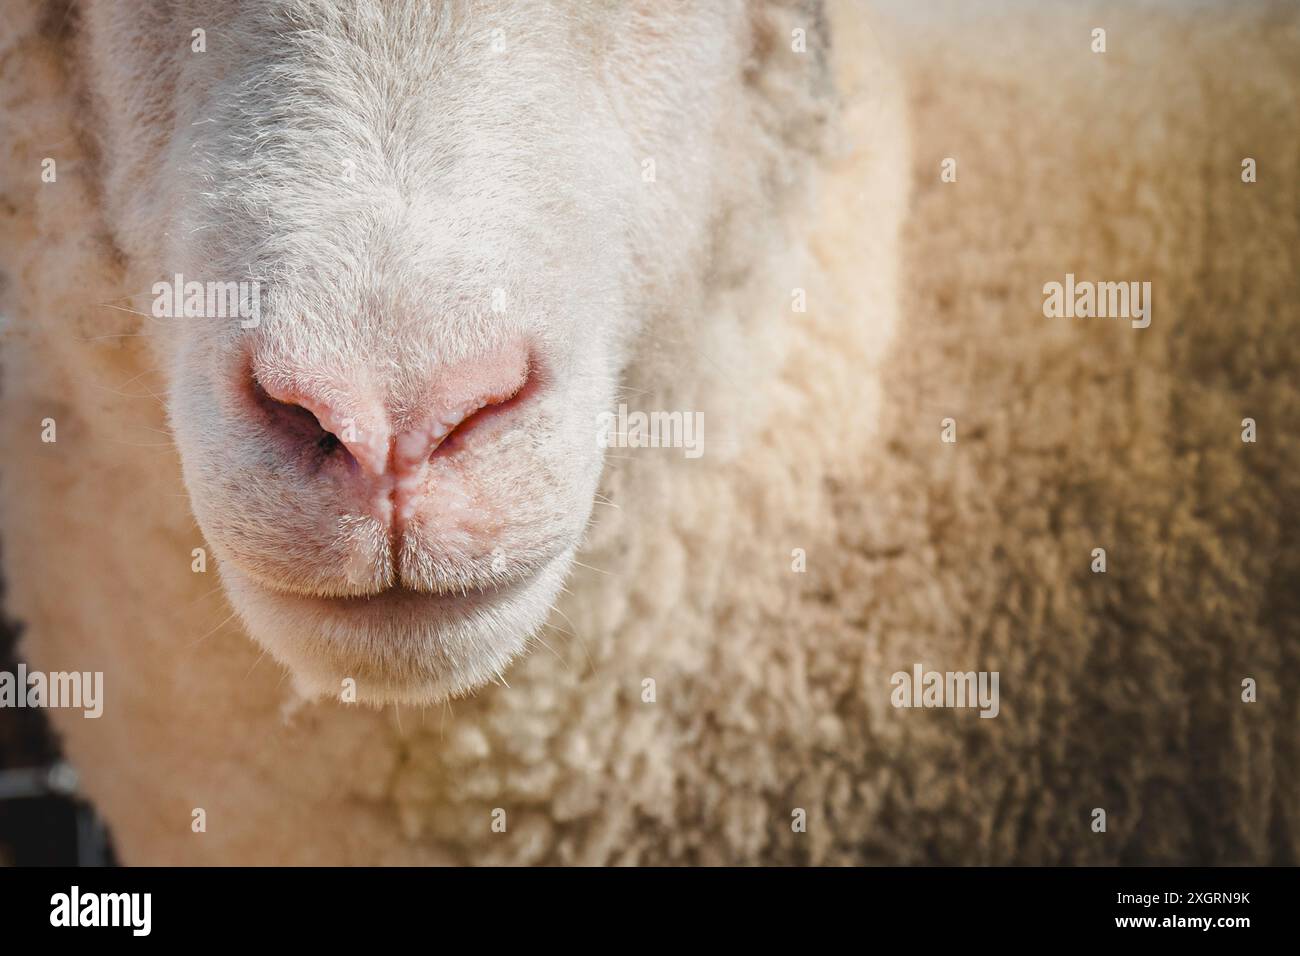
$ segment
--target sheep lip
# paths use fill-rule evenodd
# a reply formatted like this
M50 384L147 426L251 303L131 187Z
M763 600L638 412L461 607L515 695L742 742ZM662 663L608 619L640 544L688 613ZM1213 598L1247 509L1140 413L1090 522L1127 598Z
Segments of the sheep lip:
M256 588L272 598L289 604L346 615L360 615L372 613L401 613L466 614L478 608L508 600L532 581L536 574L529 573L506 581L462 588L449 588L438 591L419 590L400 585L393 585L374 592L352 595L326 595L287 590L255 580L251 582Z

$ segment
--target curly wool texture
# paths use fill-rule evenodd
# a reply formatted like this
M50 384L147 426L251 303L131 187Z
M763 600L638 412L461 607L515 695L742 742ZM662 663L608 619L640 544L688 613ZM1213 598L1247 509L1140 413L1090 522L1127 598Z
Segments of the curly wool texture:
M664 366L690 367L658 406L705 409L709 424L742 418L695 462L648 450L610 460L588 546L544 642L506 674L509 683L428 713L292 703L277 673L238 631L212 576L190 573L190 550L203 544L189 516L151 370L105 234L76 89L60 71L62 35L29 4L14 4L15 29L0 46L4 154L0 238L5 270L3 533L11 615L28 626L23 649L38 668L106 671L105 718L89 722L52 714L127 863L1295 862L1300 855L1298 525L1297 367L1300 133L1294 120L1300 18L1279 3L1231 14L1214 6L1020 10L977 27L940 11L928 26L904 15L875 35L844 4L830 18L838 71L897 52L904 104L883 88L843 111L841 137L808 204L792 203L783 234L747 256L742 223L718 235L735 263L763 254L770 269L716 287L705 301L724 321L659 330L629 374L630 388L661 387ZM1153 325L1042 318L1042 285L1065 275L1153 282ZM889 676L917 662L933 670L999 670L1001 714L891 708ZM744 334L759 359L736 368L728 341ZM58 189L39 183L42 155L60 156ZM1110 52L1090 53L1089 30L1104 20ZM38 442L42 418L57 419L58 444ZM958 183L939 182L942 158L958 158ZM807 289L808 312L790 312L789 288ZM1260 182L1240 182L1243 156L1258 160ZM1259 443L1240 442L1241 418L1259 422ZM1094 547L1107 548L1108 573L1089 572ZM939 442L941 419L956 419L958 443ZM1242 678L1258 681L1259 703L1241 703ZM1107 809L1107 833L1090 831L1094 807ZM207 833L190 831L192 809L207 811ZM791 572L792 549L807 552L807 573ZM807 811L807 833L791 830L794 809Z

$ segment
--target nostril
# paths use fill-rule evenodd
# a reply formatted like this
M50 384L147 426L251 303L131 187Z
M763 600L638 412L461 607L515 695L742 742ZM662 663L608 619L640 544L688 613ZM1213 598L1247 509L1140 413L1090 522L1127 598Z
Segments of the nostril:
M274 396L253 376L252 383L254 400L269 430L284 442L296 449L311 450L323 459L334 456L350 460L352 456L344 442L335 434L324 426L317 414L303 404Z
M263 425L276 440L283 455L310 467L336 461L377 476L386 474L391 433L384 409L363 382L332 378L279 363L272 364L250 353L245 360L243 379L244 391Z
M453 453L464 446L467 438L493 424L502 424L501 420L519 406L527 402L540 386L540 378L536 373L535 364L530 357L525 363L521 377L509 387L483 397L467 409L443 440L431 451L430 458Z
M334 435L321 429L322 433L317 442L317 448L324 456L328 456L337 452L341 452L349 458L352 457L340 440Z
M427 389L421 417L397 434L391 463L397 473L404 476L418 475L428 462L463 447L470 436L478 434L486 424L518 405L535 389L538 378L530 351L522 342L441 368L433 376Z

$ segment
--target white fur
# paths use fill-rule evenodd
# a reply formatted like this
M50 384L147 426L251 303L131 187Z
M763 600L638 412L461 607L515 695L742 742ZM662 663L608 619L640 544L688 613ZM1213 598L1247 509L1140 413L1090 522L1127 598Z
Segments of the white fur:
M750 52L743 4L610 6L571 2L486 5L303 1L250 7L215 22L203 3L156 15L99 3L86 11L91 85L105 128L104 174L117 240L141 285L175 274L219 281L258 280L266 292L256 330L234 321L179 319L157 338L187 489L232 600L253 637L290 668L300 689L309 694L336 693L342 678L354 677L365 700L429 701L464 692L499 674L546 618L584 532L602 465L595 419L612 405L634 339L660 317L687 310L716 221L735 205L734 169L710 157L745 137L767 176L778 172L755 111L736 115ZM419 426L428 382L518 339L532 344L549 385L500 438L432 471L425 507L394 554L382 526L309 470L288 467L266 426L237 402L248 352L264 386L359 382L391 410L396 429ZM345 611L328 599L373 594L398 583L420 593L498 586L502 592L465 609L352 602ZM191 25L207 25L207 53L184 50ZM750 191L742 199L764 210L773 198ZM655 182L642 181L642 160L658 164ZM506 310L491 309L494 290L505 292ZM160 140L158 107L170 130Z

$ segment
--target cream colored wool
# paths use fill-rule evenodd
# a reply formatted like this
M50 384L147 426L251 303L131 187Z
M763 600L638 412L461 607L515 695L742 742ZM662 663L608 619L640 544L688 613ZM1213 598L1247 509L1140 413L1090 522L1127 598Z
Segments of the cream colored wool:
M1300 618L1297 553L1300 171L1300 16L1280 3L1244 10L1057 6L974 17L954 6L865 24L856 4L837 4L831 25L836 72L849 104L813 204L789 212L794 237L781 269L735 291L725 307L759 314L779 371L730 368L725 334L657 342L663 365L681 353L717 374L683 386L664 407L703 407L718 439L697 462L651 449L610 459L588 544L543 642L505 674L509 683L430 711L295 703L279 670L240 633L213 576L191 573L189 552L199 546L137 317L120 309L123 267L106 243L91 155L93 125L61 67L60 34L29 3L7 3L13 28L0 41L0 251L10 325L3 344L3 540L10 615L27 626L23 649L36 668L106 671L105 717L52 716L126 863L1295 863L1300 855ZM1043 318L1042 286L1067 274L1154 283L1153 325ZM891 708L889 675L919 662L934 670L999 670L1001 714ZM653 388L661 379L649 349L628 385ZM61 156L57 190L38 180L43 155ZM1108 53L1089 51L1089 32L1107 27ZM1241 443L1241 418L1259 422L1259 443ZM58 444L38 441L43 418L57 419ZM1244 156L1258 160L1259 183L1240 182ZM793 286L807 288L808 313L790 311ZM958 182L939 181L944 157L958 159ZM1108 552L1107 574L1088 570L1095 547ZM1258 703L1239 700L1245 677L1259 682ZM959 441L940 442L941 420L952 417ZM885 56L899 60L898 78L875 71ZM1104 835L1089 828L1096 807L1108 812ZM191 832L193 809L206 810L207 832ZM793 548L807 552L807 572L791 571ZM807 833L791 829L796 808L807 811Z

